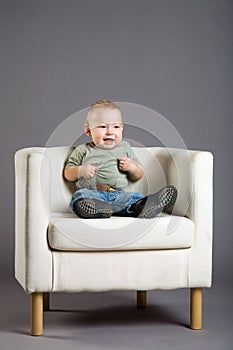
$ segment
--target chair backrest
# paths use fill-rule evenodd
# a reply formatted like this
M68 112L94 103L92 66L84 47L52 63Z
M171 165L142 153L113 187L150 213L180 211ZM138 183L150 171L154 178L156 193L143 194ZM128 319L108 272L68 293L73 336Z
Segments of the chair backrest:
M75 190L75 183L64 180L63 173L64 166L67 159L74 147L61 146L61 147L45 148L45 162L42 162L41 170L42 174L46 172L46 167L50 167L50 180L46 177L43 181L50 181L49 190L49 208L50 212L70 212L69 208L69 204L72 194ZM130 183L126 190L129 191L136 191L145 194L152 193L157 191L166 184L167 178L167 171L168 153L165 148L158 147L144 148L133 147L136 156L137 156L143 167L145 172L145 177L141 180L134 183ZM48 183L44 188L48 189ZM48 196L46 192L45 196Z

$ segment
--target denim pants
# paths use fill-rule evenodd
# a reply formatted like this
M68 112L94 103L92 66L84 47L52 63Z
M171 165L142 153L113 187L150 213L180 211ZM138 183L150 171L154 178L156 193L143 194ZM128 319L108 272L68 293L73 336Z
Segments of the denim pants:
M108 203L112 206L113 210L113 215L120 216L134 216L134 212L130 208L131 205L136 202L140 199L145 197L141 193L133 192L125 192L122 190L111 191L107 192L103 192L95 190L91 190L84 188L74 192L70 203L70 207L73 212L73 203L79 199L85 198L94 199L100 200Z

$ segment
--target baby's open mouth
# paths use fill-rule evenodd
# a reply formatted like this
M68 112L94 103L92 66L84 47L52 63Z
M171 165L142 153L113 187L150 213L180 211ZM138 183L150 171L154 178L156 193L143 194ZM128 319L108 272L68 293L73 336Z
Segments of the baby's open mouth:
M113 138L104 138L104 140L103 138L104 142L110 142L108 143L113 142Z

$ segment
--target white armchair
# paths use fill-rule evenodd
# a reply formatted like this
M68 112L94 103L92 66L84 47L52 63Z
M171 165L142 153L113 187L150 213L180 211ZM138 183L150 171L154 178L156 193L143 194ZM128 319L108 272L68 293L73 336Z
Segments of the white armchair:
M146 290L190 288L191 305L190 325L192 329L202 329L202 287L211 287L212 263L212 200L213 158L211 152L160 148L134 148L134 151L144 166L146 177L130 187L145 194L155 192L166 183L176 186L178 190L178 198L172 212L163 213L154 219L145 219L114 217L107 219L81 219L73 215L68 208L74 185L65 181L62 176L64 163L73 148L69 147L39 148L20 149L15 156L16 189L15 230L15 277L23 288L31 297L31 335L41 335L43 330L43 310L49 310L49 292L70 292L124 290L137 290L137 307L146 307Z

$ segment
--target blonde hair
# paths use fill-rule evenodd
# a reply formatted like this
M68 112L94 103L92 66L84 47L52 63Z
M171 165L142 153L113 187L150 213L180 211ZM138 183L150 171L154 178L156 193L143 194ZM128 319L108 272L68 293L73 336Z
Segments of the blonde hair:
M114 103L108 100L99 100L91 104L88 110L86 122L88 123L89 118L91 113L94 110L98 108L109 109L118 109L120 112L121 114L120 108Z

